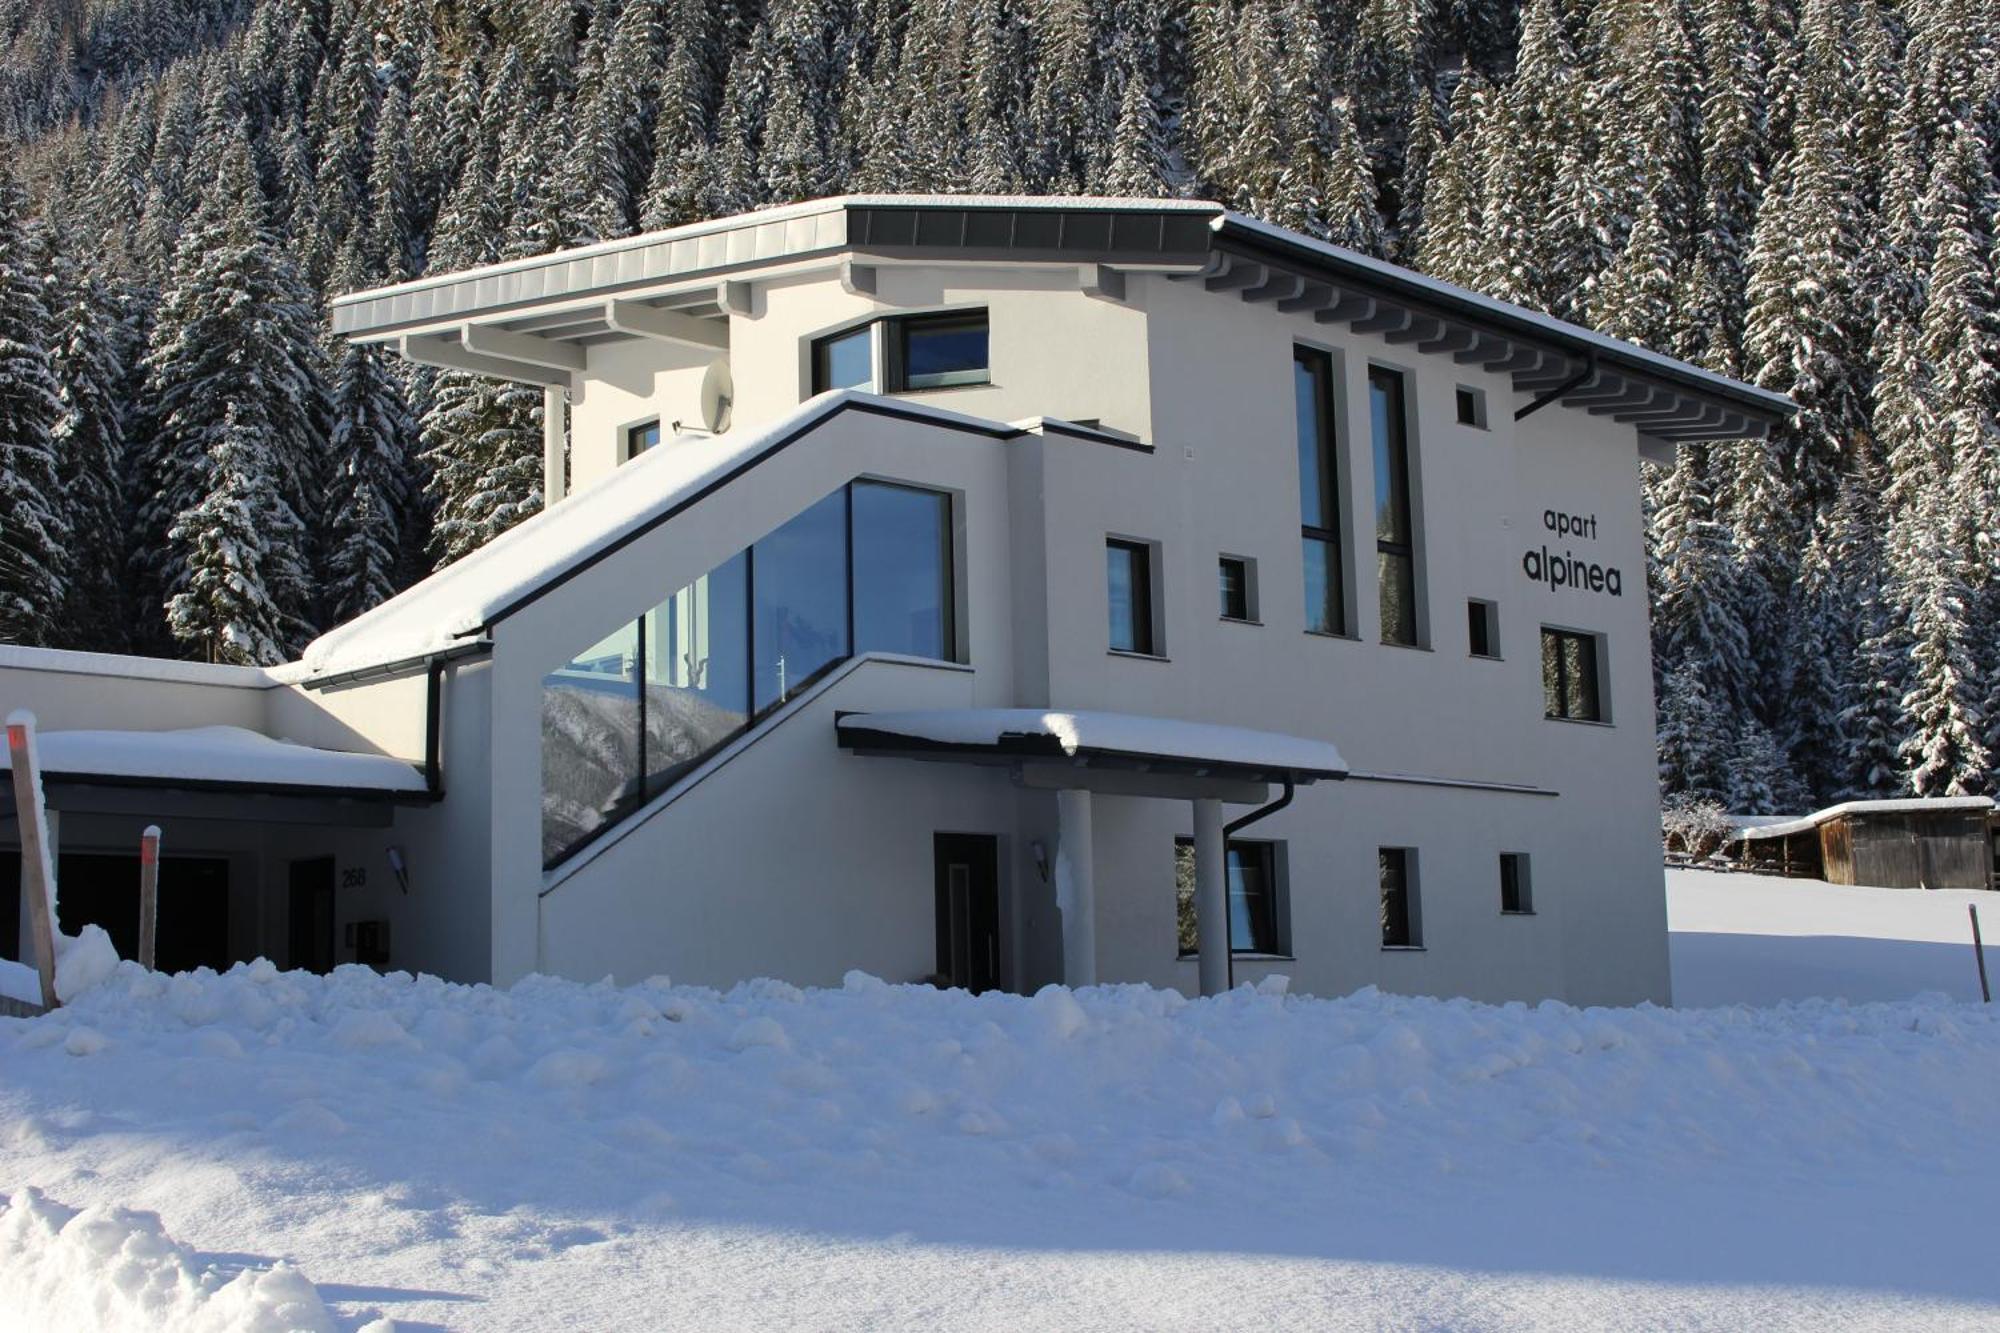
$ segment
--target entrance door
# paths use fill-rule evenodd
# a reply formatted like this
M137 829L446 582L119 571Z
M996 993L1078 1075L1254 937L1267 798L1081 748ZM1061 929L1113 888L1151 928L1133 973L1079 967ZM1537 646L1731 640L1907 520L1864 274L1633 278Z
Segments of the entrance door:
M289 874L289 967L325 974L332 970L335 960L334 893L335 862L331 856L290 862Z
M934 845L938 974L945 985L978 994L999 985L998 851L994 835L935 834Z

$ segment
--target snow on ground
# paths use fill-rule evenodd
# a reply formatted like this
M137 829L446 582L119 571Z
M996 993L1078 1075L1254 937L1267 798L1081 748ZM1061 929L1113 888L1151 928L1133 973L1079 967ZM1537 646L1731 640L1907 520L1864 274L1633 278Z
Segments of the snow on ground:
M1356 996L1324 1001L1245 989L1211 1002L1130 986L977 998L855 978L831 992L754 982L724 994L655 983L624 989L533 979L505 992L348 968L324 978L253 966L162 979L126 965L70 1007L37 1021L0 1020L0 1329L357 1327L387 1317L402 1329L921 1328L2000 1328L2000 1274L1989 1255L2000 1168L1990 1137L2000 1090L2000 1016L1940 995L1891 1003L1614 1011ZM1737 919L1782 945L1793 885L1684 874L1673 879L1677 948ZM1909 895L1878 908L1840 907L1843 929L1864 929L1861 913L1923 906Z
M1854 1001L1896 1000L1937 991L1959 1000L1978 1001L1979 991L1967 907L1979 905L1993 984L2000 989L2000 893L1944 890L1930 891L1838 886L1819 881L1670 869L1668 901L1675 1003L1683 1007L1739 1003L1763 1005L1818 996L1835 996Z

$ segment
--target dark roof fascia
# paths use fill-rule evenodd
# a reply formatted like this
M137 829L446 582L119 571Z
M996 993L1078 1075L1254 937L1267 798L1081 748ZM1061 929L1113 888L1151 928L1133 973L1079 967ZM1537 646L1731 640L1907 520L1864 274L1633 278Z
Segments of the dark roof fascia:
M1754 419L1774 424L1789 420L1798 407L1789 397L1720 376L1710 376L1691 366L1677 370L1613 339L1592 337L1583 328L1567 334L1559 321L1546 322L1523 309L1517 316L1507 304L1464 292L1394 267L1343 263L1337 251L1308 243L1288 244L1270 232L1245 226L1225 213L1218 232L1219 248L1278 266L1322 273L1338 287L1388 299L1413 311L1497 334L1511 341L1584 361L1590 360L1633 379L1670 387L1693 398L1717 401Z

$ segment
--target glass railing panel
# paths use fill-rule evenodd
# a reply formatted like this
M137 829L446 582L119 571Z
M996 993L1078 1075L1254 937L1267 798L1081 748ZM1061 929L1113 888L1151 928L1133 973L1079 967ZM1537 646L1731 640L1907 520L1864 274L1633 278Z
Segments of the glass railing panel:
M849 585L847 551L847 494L845 489L825 498L755 544L751 551L754 707L759 712L783 702L831 664L849 655Z

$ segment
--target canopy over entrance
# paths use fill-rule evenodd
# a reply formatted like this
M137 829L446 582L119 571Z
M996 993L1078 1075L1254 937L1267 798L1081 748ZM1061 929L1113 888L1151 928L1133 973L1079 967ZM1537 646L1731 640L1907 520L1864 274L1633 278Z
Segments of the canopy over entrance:
M1013 707L849 713L836 719L841 745L857 753L1018 766L1026 779L1033 770L1040 784L1110 791L1120 784L1093 782L1093 776L1119 774L1189 781L1159 783L1161 795L1194 796L1204 794L1201 782L1248 784L1288 781L1300 785L1347 776L1348 766L1332 743L1264 731L1102 711L1056 711Z
M1289 803L1295 786L1348 776L1347 764L1332 743L1283 734L1111 712L979 708L843 714L835 720L840 745L857 754L1007 767L1018 785L1056 791L1058 812L1057 897L1063 920L1065 979L1072 986L1096 984L1091 795L1095 794L1190 800L1193 809L1200 989L1205 996L1222 992L1231 978L1226 847L1231 833ZM1224 802L1260 805L1259 809L1225 826L1220 810ZM1283 795L1266 806L1271 783L1283 784Z

